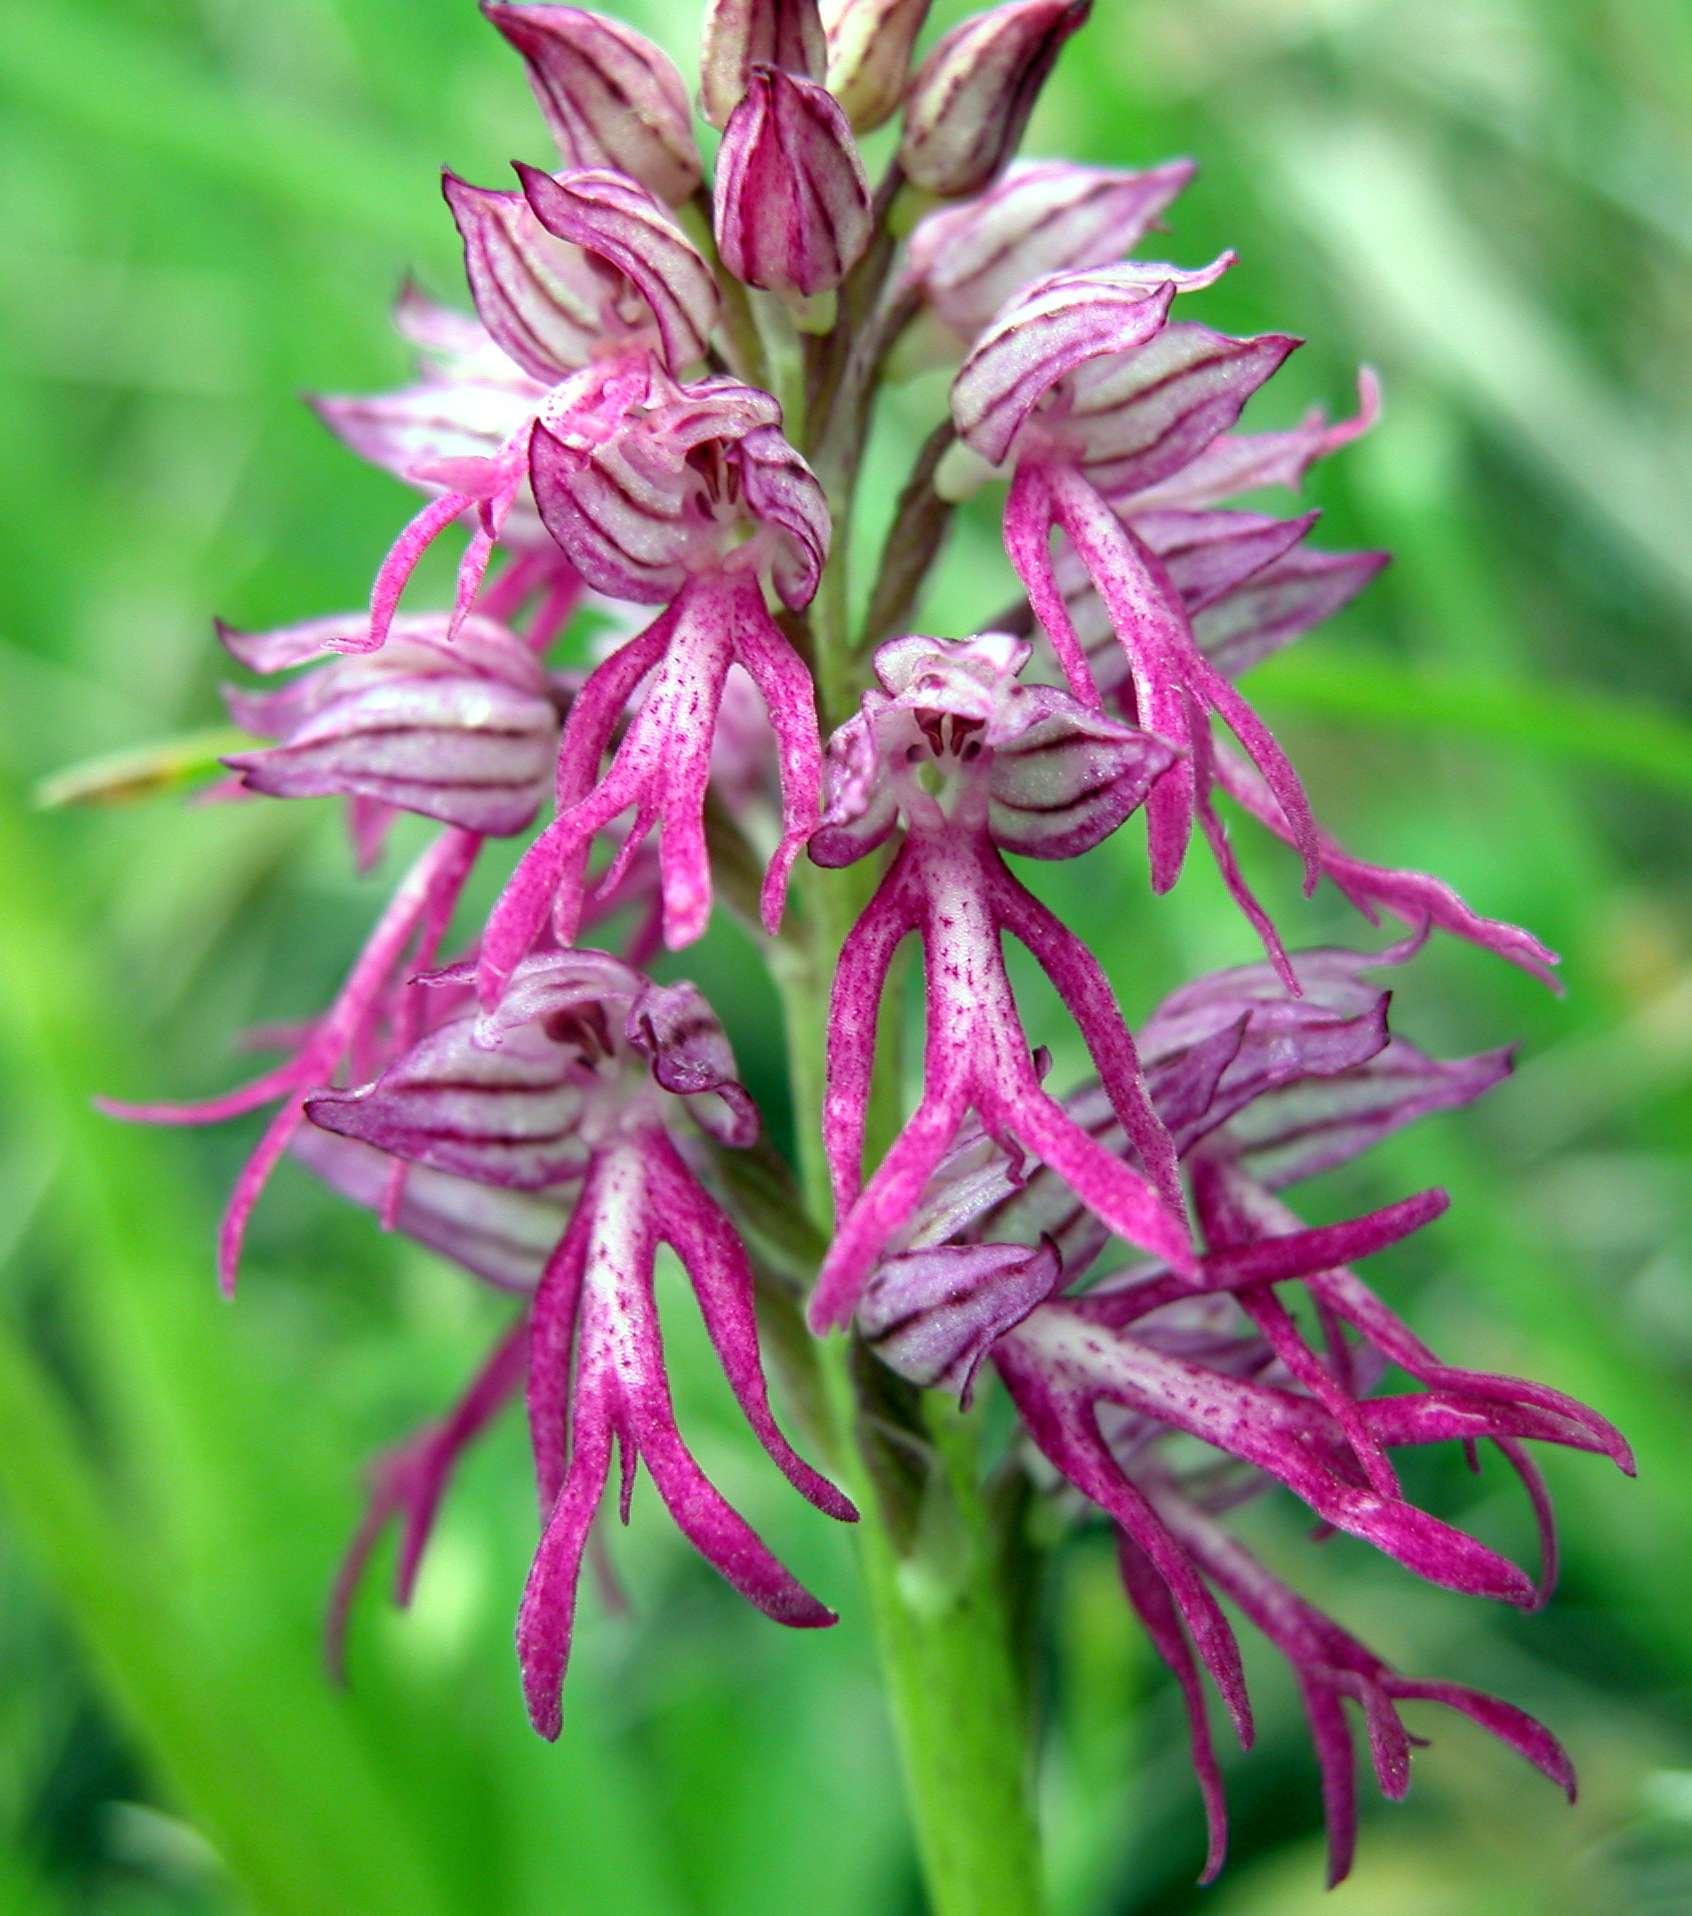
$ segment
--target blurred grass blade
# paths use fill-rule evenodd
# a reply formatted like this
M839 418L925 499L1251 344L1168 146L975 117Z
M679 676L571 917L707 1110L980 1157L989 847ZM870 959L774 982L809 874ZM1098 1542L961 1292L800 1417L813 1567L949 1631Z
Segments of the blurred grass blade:
M41 810L76 805L104 805L126 803L173 793L210 781L222 772L221 758L250 742L233 728L221 728L149 744L69 766L38 782L34 798Z
M14 887L0 1028L12 1082L31 1087L31 1135L62 1171L54 1229L72 1258L57 1287L73 1365L93 1386L122 1495L103 1489L79 1431L12 1331L0 1332L0 1485L111 1693L181 1800L265 1916L319 1916L344 1909L370 1916L431 1916L451 1908L428 1853L436 1832L398 1807L390 1780L318 1669L315 1639L299 1640L274 1602L252 1535L289 1522L295 1492L276 1483L266 1442L283 1426L256 1373L244 1378L205 1278L206 1254L156 1175L151 1140L103 1121L86 1104L96 1075L125 1068L117 1004L96 985L90 946L41 914L58 895L13 806L0 804L0 867ZM177 1364L196 1380L191 1394L173 1380ZM98 1178L69 1177L98 1162Z
M325 118L296 111L280 98L237 93L221 75L178 54L164 34L155 37L132 25L118 8L91 9L63 0L50 9L24 9L9 15L0 93L32 105L81 134L145 151L153 168L170 162L339 230L369 231L389 245L429 235L438 223L431 194L419 190L420 172L410 157Z
M1277 661L1264 676L1265 704L1302 715L1341 719L1413 733L1472 737L1562 763L1582 763L1652 784L1683 799L1692 800L1692 726L1669 713L1583 689L1531 685L1515 679L1415 669L1373 656L1365 663L1338 663L1301 654Z
M1692 547L1685 526L1686 448L1640 404L1608 386L1536 301L1531 290L1516 283L1457 212L1422 145L1373 121L1311 115L1268 123L1254 149L1270 176L1281 179L1316 243L1332 252L1339 282L1367 304L1367 331L1393 339L1452 383L1461 398L1555 476L1587 512L1605 523L1627 548L1643 556L1683 600L1692 601Z
M360 1909L401 1911L430 1908L433 1899L401 1861L398 1876L387 1875L397 1859L379 1854L377 1831L365 1868L348 1877L344 1855L333 1862L309 1832L292 1826L263 1787L258 1751L241 1737L216 1689L197 1681L178 1661L183 1629L154 1573L145 1538L131 1534L103 1499L66 1408L8 1326L0 1326L0 1486L29 1549L54 1586L100 1672L103 1688L143 1736L258 1908L282 1916L322 1916L356 1892Z

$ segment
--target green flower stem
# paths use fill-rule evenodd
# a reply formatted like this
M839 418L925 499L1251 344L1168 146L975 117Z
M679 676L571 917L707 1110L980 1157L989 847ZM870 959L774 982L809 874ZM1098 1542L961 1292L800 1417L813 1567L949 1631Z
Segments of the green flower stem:
M843 1471L860 1508L859 1554L902 1762L908 1803L934 1916L1037 1916L1043 1906L1038 1838L1032 1808L1024 1705L1011 1654L1009 1620L997 1571L996 1552L976 1480L974 1430L949 1406L932 1416L934 1455L923 1492L915 1547L902 1553L864 1454L875 1437L865 1429L850 1375L849 1345L838 1339L823 1355L839 1422L846 1427L849 1456Z

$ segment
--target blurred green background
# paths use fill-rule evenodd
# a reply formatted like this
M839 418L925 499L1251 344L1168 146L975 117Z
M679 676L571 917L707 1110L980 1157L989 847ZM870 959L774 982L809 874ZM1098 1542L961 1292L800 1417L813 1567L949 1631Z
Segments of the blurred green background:
M331 445L294 396L390 383L403 368L384 305L403 270L456 298L455 243L432 179L442 161L486 182L548 150L515 59L465 0L61 0L10 17L0 72L0 203L12 259L0 289L7 564L0 578L4 1100L0 1178L0 1910L129 1916L539 1916L616 1908L647 1916L900 1916L922 1908L848 1545L762 1467L677 1313L682 1418L719 1481L847 1619L821 1637L770 1629L689 1556L643 1498L618 1554L636 1609L619 1620L587 1598L560 1747L542 1746L522 1723L509 1636L534 1520L521 1432L508 1422L469 1461L407 1618L371 1583L354 1623L350 1693L328 1687L316 1659L323 1593L357 1509L360 1460L444 1405L499 1317L497 1302L284 1169L258 1216L238 1305L214 1293L211 1239L224 1188L254 1129L150 1135L97 1120L89 1094L192 1095L232 1081L238 1029L320 1004L371 913L326 806L29 812L31 783L64 762L217 722L212 611L254 626L358 603L407 502ZM1321 814L1360 852L1437 868L1483 909L1530 924L1565 953L1565 1000L1475 952L1437 948L1397 982L1399 1028L1436 1048L1523 1041L1521 1072L1485 1105L1403 1139L1315 1201L1330 1210L1443 1181L1454 1212L1375 1273L1436 1348L1576 1390L1623 1423L1640 1448L1636 1485L1589 1458L1548 1459L1568 1539L1565 1583L1550 1614L1526 1619L1418 1588L1344 1541L1313 1551L1288 1510L1252 1514L1275 1564L1397 1662L1506 1693L1553 1723L1582 1769L1577 1811L1473 1728L1439 1719L1407 1806L1370 1805L1350 1903L1373 1916L1692 1909L1691 1319L1692 909L1686 861L1692 667L1692 12L1675 0L1101 0L1042 105L1028 149L1128 164L1193 153L1204 171L1177 211L1168 255L1191 264L1232 242L1244 261L1204 314L1311 337L1252 419L1345 403L1360 358L1384 373L1385 424L1313 481L1327 542L1391 545L1398 561L1355 610L1262 673L1255 693L1304 766ZM1085 1535L1055 1552L1039 1624L1043 1807L1060 1916L1189 1910L1202 1842L1175 1699L1123 1609L1105 1539ZM1255 1657L1260 1747L1228 1755L1235 1861L1202 1906L1216 1916L1315 1909L1322 1899L1315 1773L1284 1672ZM1118 886L1066 872L1055 890L1106 959L1132 1018L1192 971L1252 955L1206 872L1154 907L1130 849ZM750 1078L779 1105L766 986L729 928L687 962L719 997ZM963 526L929 629L958 629L1005 599L985 513ZM1452 1462L1417 1479L1445 1513L1527 1550L1520 1498ZM1241 828L1248 862L1303 943L1350 929ZM871 471L882 506L938 388L917 387ZM688 60L696 8L648 0L623 11Z

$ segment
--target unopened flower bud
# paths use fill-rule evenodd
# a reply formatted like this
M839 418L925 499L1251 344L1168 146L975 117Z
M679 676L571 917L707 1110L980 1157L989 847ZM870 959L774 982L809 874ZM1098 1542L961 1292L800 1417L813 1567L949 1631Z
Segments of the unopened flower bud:
M828 65L827 43L816 0L711 0L704 25L701 58L701 105L708 122L723 129L749 89L753 68L768 65L797 78L822 82Z
M724 267L742 282L782 294L808 297L835 289L867 247L872 227L869 187L845 113L824 88L769 67L758 67L725 132L716 171L715 233Z
M684 202L699 184L701 171L686 86L677 67L657 46L618 21L569 5L491 5L484 9L490 21L523 57L541 110L567 169L610 167L631 176L669 205Z
M907 177L916 187L945 198L963 197L983 189L1012 157L1042 86L1064 42L1086 21L1092 0L1017 0L967 20L941 39L916 73L907 96L900 162Z
M824 0L823 11L828 47L827 83L856 132L863 133L881 125L895 113L905 90L913 46L929 12L931 0Z

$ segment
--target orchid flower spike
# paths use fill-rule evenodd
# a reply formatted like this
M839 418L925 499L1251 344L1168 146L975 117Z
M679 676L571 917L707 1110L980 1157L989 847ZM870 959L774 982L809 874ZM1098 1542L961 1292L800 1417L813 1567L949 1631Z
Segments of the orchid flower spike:
M1556 1582L1557 1532L1535 1445L1633 1461L1614 1426L1563 1390L1436 1351L1362 1273L1447 1208L1438 1188L1311 1224L1297 1192L1419 1118L1462 1109L1510 1071L1508 1050L1436 1059L1395 1031L1383 978L1440 928L1548 978L1555 954L1424 873L1366 863L1317 824L1298 773L1237 682L1351 603L1387 555L1313 547L1317 511L1262 506L1376 424L1380 395L1364 372L1354 413L1242 431L1243 408L1300 343L1283 332L1236 339L1184 316L1235 255L1195 268L1143 261L1195 163L1103 167L1016 156L1044 85L1091 0L1001 0L921 46L930 0L706 0L696 73L619 21L573 5L484 0L488 21L520 58L557 157L497 190L444 176L474 312L404 290L394 320L419 362L399 391L316 402L350 449L425 495L378 570L367 610L219 637L250 683L225 693L247 733L208 799L340 798L361 875L413 834L396 884L326 1009L252 1034L280 1063L207 1103L106 1105L119 1116L182 1125L269 1114L227 1205L217 1267L232 1288L253 1206L282 1158L500 1293L505 1317L454 1406L379 1457L329 1605L329 1656L339 1668L354 1594L384 1532L399 1528L395 1595L408 1600L447 1489L468 1447L521 1398L533 1447L540 1534L517 1615L521 1688L535 1729L557 1736L584 1561L614 1590L604 1539L614 1451L624 1520L642 1466L683 1537L753 1605L794 1627L835 1621L711 1480L680 1432L657 1310L659 1251L674 1253L750 1436L811 1506L844 1521L858 1511L792 1448L770 1405L761 1329L798 1361L803 1326L857 1340L839 1365L782 1364L804 1427L830 1433L867 1510L877 1600L922 1607L899 1695L944 1722L958 1670L1014 1648L949 1637L955 1616L989 1631L1003 1606L964 1582L999 1552L947 1426L989 1392L992 1471L1113 1531L1125 1597L1178 1685L1210 1831L1205 1880L1222 1865L1227 1821L1205 1681L1249 1742L1252 1715L1227 1602L1289 1661L1313 1733L1336 1882L1356 1840L1351 1711L1389 1798L1409 1782L1404 1700L1440 1701L1573 1791L1571 1762L1542 1725L1482 1691L1404 1676L1244 1550L1228 1519L1243 1500L1291 1494L1319 1523L1443 1588L1537 1608ZM1143 808L1153 895L1176 884L1196 830L1266 957L1181 981L1123 975L1124 1001L1158 1006L1133 1034L1099 958L1012 866L1093 857ZM789 1058L795 1168L770 1141L705 995L646 968L707 935L720 896L767 962ZM1364 914L1408 927L1385 952L1288 948L1234 858L1218 793L1287 843ZM1540 1538L1535 1574L1412 1498L1403 1452L1451 1443L1514 1473ZM1017 599L963 608L975 637L923 637L923 592L959 501L997 477ZM998 1785L981 1817L980 1736L953 1752L923 1846L1039 1878L1033 1829ZM879 492L882 394L921 367L951 381L898 495L878 572L861 578L861 505ZM1053 985L1091 1065L1069 1087L1023 1026L1006 934ZM871 1106L902 1083L895 955L921 943L922 1089L871 1148ZM461 521L469 535L444 605L401 605L425 550ZM873 189L857 141L880 128L886 167ZM1174 948L1127 932L1123 963ZM694 105L721 138L702 160Z

